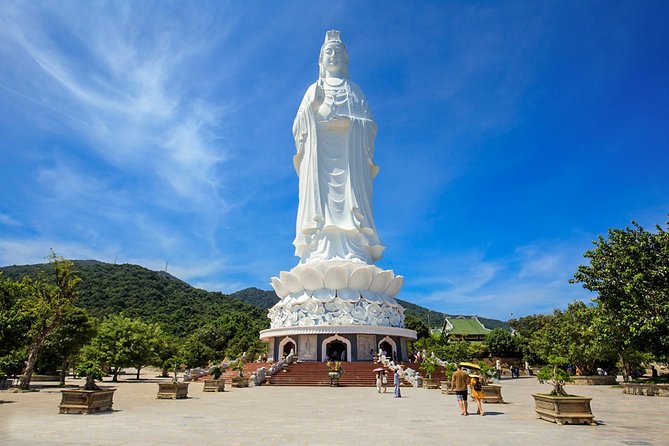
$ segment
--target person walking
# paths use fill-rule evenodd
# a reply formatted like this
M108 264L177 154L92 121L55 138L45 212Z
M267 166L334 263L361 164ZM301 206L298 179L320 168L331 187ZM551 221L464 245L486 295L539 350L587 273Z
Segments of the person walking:
M385 371L382 371L381 373L382 385L383 389L383 393L386 393L387 391L387 385L388 381L387 376Z
M461 415L465 416L468 415L467 388L469 381L469 377L467 373L463 370L461 365L458 365L455 373L454 371L452 378L451 387L455 392L457 401L459 406L461 410Z
M380 371L378 372L376 372L376 385L378 393L381 393L382 381L382 372Z
M395 369L394 376L394 397L397 398L401 398L400 385L400 376L399 369Z
M484 397L483 384L480 376L473 373L470 377L470 384L472 391L472 397L475 401L477 405L477 414L483 416L484 412L482 404Z

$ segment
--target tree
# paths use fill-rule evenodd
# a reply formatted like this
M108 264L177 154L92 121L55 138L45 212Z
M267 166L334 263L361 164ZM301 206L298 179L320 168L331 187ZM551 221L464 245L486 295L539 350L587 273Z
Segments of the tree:
M516 335L516 342L520 351L521 351L523 358L530 363L536 363L542 361L538 354L530 346L530 340L538 331L551 321L552 316L538 314L540 315L531 315L512 320L508 322Z
M412 314L407 314L405 318L405 327L408 329L415 330L417 333L417 339L425 338L430 336L430 330L426 323L421 320L415 316L411 315Z
M589 260L590 265L580 265L571 282L580 283L585 288L598 294L595 300L601 310L601 328L606 330L606 334L617 341L618 352L625 379L628 379L629 357L638 351L650 353L657 358L665 361L669 355L669 234L660 225L656 226L657 233L648 232L634 221L631 228L608 230L608 240L601 236L594 242L595 248L586 252L584 256Z
M72 360L87 343L92 339L95 334L95 325L93 319L91 319L86 310L76 307L64 317L59 327L48 338L40 354L39 363L46 365L52 369L59 367L61 371L60 376L60 386L64 385L66 374Z
M162 332L155 324L147 324L138 319L132 319L122 315L108 315L99 325L96 336L92 340L90 344L84 347L82 354L83 360L106 364L110 367L114 382L118 382L118 375L122 368L132 366L139 368L157 359L156 352Z
M485 337L485 342L493 356L502 357L507 357L513 355L517 350L517 344L513 335L509 331L499 328L497 328L490 331Z
M21 372L27 352L27 348L29 341L27 335L30 328L30 321L26 313L20 310L19 303L26 297L26 287L20 283L0 276L0 374L5 373L11 375L15 375Z
M533 335L530 344L533 350L539 355L543 362L550 362L553 357L563 358L567 362L577 367L585 374L593 374L597 365L608 365L615 361L615 350L613 345L600 329L597 320L599 313L598 308L589 306L579 300L569 304L565 311L556 310L546 324Z
M73 272L73 263L58 256L53 251L49 257L49 267L47 273L41 273L34 279L26 277L21 281L26 290L26 294L20 301L20 309L27 314L31 321L30 327L27 334L30 341L25 371L19 383L19 389L28 390L38 355L49 335L53 333L59 326L64 318L72 311L78 295L76 288L80 281L79 277Z

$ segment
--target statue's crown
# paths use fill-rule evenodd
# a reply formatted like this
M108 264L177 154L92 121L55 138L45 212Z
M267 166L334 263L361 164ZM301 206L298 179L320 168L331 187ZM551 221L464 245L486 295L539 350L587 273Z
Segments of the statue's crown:
M327 30L324 42L323 46L324 45L331 42L335 42L342 43L339 30Z

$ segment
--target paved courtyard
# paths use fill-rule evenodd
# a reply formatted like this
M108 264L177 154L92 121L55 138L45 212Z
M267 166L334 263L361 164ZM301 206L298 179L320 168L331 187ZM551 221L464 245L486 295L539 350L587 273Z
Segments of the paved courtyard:
M289 445L470 444L479 445L562 445L572 444L641 445L665 445L669 443L669 398L624 395L621 389L604 386L567 386L571 393L593 397L592 407L597 426L560 426L537 419L534 415L532 393L550 389L531 378L502 381L505 405L486 404L486 416L460 416L454 396L443 395L439 390L402 388L404 398L394 399L392 393L378 394L375 388L262 387L230 390L223 393L203 393L201 383L191 383L188 400L156 400L157 380L148 378L139 382L128 379L119 382L114 400L114 412L94 415L58 415L60 393L57 388L45 387L40 392L20 393L0 392L0 445Z

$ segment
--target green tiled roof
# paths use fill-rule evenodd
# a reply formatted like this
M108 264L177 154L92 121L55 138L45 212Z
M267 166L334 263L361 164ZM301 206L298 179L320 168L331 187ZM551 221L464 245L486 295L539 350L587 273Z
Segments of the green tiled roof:
M448 333L454 335L486 335L490 330L486 328L475 318L448 318L447 321L454 328Z

